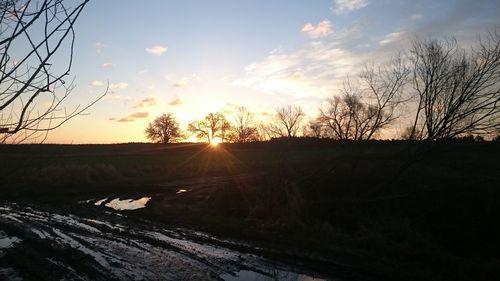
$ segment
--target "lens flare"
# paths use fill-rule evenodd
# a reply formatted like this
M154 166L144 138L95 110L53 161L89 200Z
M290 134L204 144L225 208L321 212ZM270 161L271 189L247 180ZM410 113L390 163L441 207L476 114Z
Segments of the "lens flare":
M211 147L215 147L214 148L218 146L219 144L219 140L215 139L212 139L210 143Z

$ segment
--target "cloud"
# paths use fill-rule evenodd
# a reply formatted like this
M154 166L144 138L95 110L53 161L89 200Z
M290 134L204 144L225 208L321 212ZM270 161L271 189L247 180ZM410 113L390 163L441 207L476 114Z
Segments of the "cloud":
M158 104L158 100L154 97L147 97L149 98L145 98L139 101L133 108L141 108L150 107L155 105Z
M173 100L168 103L169 106L175 106L182 105L183 103L181 99L179 98L177 98Z
M184 78L180 80L179 81L174 83L173 86L174 87L178 88L185 87L187 86L189 82L188 83L188 79L184 79Z
M121 89L126 89L128 86L128 84L124 82L117 82L119 83L114 83L110 84L109 88L112 90Z
M305 24L301 30L301 32L306 33L310 38L315 39L328 36L328 35L332 33L332 25L330 21L326 20L319 22L316 26L313 24L309 23Z
M94 87L100 87L104 85L104 83L102 81L98 80L94 80L92 81L91 81L90 85Z
M347 74L355 74L356 67L365 56L353 53L349 50L338 46L337 42L310 42L302 48L287 54L273 52L266 57L263 61L253 63L245 67L243 77L237 79L233 81L233 85L247 87L269 94L274 94L298 97L324 97L329 95L338 88L339 82L346 77Z
M365 7L369 4L367 0L336 0L334 1L334 5L333 12L338 15L341 14L346 14Z
M390 33L386 35L385 35L383 39L379 41L379 44L382 45L387 45L387 44L395 42L401 39L402 39L404 33L402 32L392 32L394 33Z
M138 72L136 73L139 75L144 75L148 73L150 71L147 69L143 69Z
M161 45L156 45L151 47L145 48L145 51L153 55L160 56L168 50L168 47L160 46Z
M107 62L109 63L104 63L100 66L105 69L110 68L114 66L114 64Z
M132 122L137 120L138 119L144 119L149 117L149 112L136 112L138 113L134 113L125 117L119 118L109 118L109 121L114 121L123 123L124 122Z
M105 49L103 48L107 47L107 45L101 42L96 42L94 45L94 46L96 49L97 53L101 53L102 49Z
M133 99L132 97L128 96L120 95L115 92L116 91L110 90L109 90L107 94L104 96L103 100L112 101L123 101L127 103L131 102Z
M421 14L413 14L409 16L409 19L415 21L421 20L423 17L423 15Z
M173 76L171 75L167 75L165 78L169 81L177 81L172 84L173 87L180 88L188 86L193 83L200 80L200 77L196 74L192 74L192 75L180 77Z

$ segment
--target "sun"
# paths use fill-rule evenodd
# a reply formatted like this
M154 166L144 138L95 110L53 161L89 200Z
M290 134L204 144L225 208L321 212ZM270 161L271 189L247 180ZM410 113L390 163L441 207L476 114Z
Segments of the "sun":
M214 148L218 146L219 144L219 140L215 139L212 139L210 143L210 146Z

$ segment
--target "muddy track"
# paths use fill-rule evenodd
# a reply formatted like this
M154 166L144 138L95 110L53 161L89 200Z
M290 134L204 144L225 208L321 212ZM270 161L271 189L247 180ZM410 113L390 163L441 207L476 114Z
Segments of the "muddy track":
M66 213L31 205L9 203L0 205L0 279L13 280L323 280L312 278L316 276L331 280L339 280L298 269L259 256L233 249L243 249L249 247L243 243L213 238L206 234L184 229L169 228L129 217L118 212L109 212L102 208L95 208L81 215Z

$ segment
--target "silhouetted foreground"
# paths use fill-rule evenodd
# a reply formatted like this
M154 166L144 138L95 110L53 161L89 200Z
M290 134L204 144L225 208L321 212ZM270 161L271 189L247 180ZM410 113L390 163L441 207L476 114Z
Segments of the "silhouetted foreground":
M18 219L31 226L35 219L21 217L27 206L52 218L76 213L77 218L101 221L114 226L123 224L123 218L113 213L125 214L132 223L117 239L128 239L138 231L142 231L139 240L152 245L151 250L164 246L143 239L148 231L178 237L179 233L172 233L173 226L199 230L219 238L206 238L208 243L233 239L248 241L244 249L230 242L219 245L230 252L242 250L264 256L288 266L276 268L284 272L315 273L323 277L360 280L494 280L500 276L500 228L496 222L500 214L500 191L497 186L500 181L500 143L464 141L436 142L335 142L324 140L299 139L256 143L219 145L216 149L201 144L152 145L148 144L96 145L38 145L0 146L1 161L10 165L0 165L3 200L2 214L17 213ZM16 245L28 253L31 245L38 245L35 252L45 249L43 243L26 244L29 231L2 216L0 226L8 237L26 237ZM132 211L116 211L104 206L116 199L137 199L151 197L146 206ZM14 258L0 257L0 268L19 267L24 258L18 251ZM98 237L88 230L83 241L91 249L99 247ZM36 222L45 232L45 224L71 232L75 226L61 226L61 222L44 223ZM109 227L87 222L102 233L107 233ZM187 230L186 242L202 244L199 237L192 238ZM252 269L265 268L266 262L257 261ZM225 271L212 270L217 274L234 273L237 269L232 268Z
M0 276L10 280L171 280L245 280L242 276L248 276L255 280L298 280L313 278L298 267L292 268L285 264L273 262L261 257L265 250L252 248L250 244L246 244L236 241L215 239L203 233L177 228L171 228L113 213L101 212L97 209L91 210L64 210L72 213L43 209L17 204L5 204L0 207L0 219L2 227L5 231L0 232L2 259ZM350 269L344 266L330 264L344 274Z

